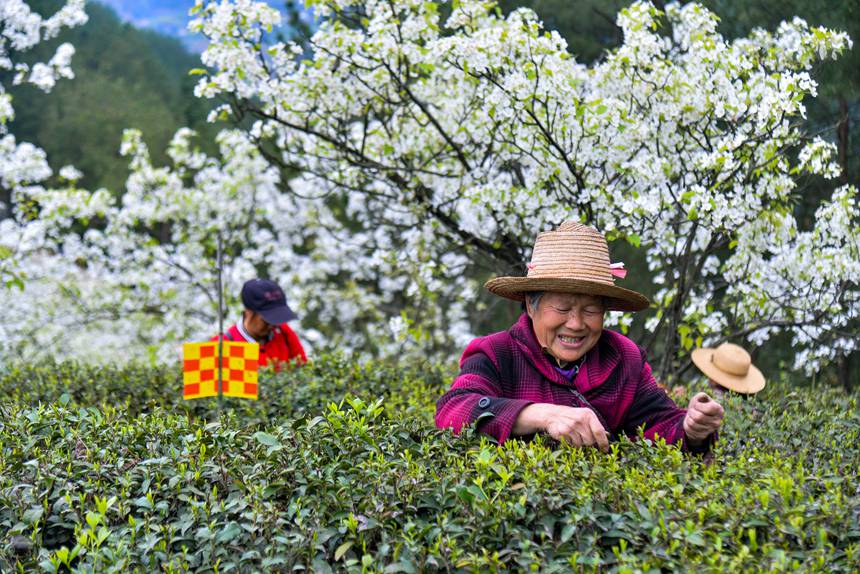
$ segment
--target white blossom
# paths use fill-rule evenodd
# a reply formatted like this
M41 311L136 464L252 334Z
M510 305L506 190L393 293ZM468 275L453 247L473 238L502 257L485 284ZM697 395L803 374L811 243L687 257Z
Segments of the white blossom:
M836 176L832 145L802 133L803 99L816 96L813 64L851 48L848 35L795 20L730 41L718 34L716 16L697 4L668 4L663 15L649 2L636 2L617 16L624 43L592 67L580 64L559 35L545 30L534 12L523 8L501 18L487 1L462 0L443 21L441 6L428 0L316 0L313 5L321 20L306 54L294 43L268 43L269 31L281 24L277 9L249 0L197 1L189 27L210 39L196 93L203 98L226 97L240 107L216 107L211 120L242 110L252 118L245 133L229 130L219 135L220 159L197 151L188 131L180 130L168 148L171 166L154 166L138 132L127 132L122 147L132 170L121 201L71 188L56 197L21 192L37 206L16 205L21 241L6 248L52 258L54 273L71 286L76 267L83 281L75 293L79 314L94 316L107 309L129 339L164 351L184 336L204 336L215 328L211 285L214 238L220 232L229 246L227 292L234 297L242 281L262 269L283 284L313 345L420 357L467 342L478 304L479 275L522 273L536 234L566 219L579 219L642 249L656 291L652 316L645 323L672 353L679 338L684 346L735 335L759 344L780 331L792 335L797 365L813 371L855 347L858 311L858 213L854 188L840 187L818 210L813 231L800 231L792 213L801 174ZM99 219L89 234L74 236L74 218ZM17 170L0 164L3 181L24 181ZM34 287L67 299L59 285L33 282ZM627 329L630 317L610 317L607 324ZM110 287L110 297L89 286L98 280ZM341 15L361 13L360 20L346 25ZM20 26L23 43L33 27Z

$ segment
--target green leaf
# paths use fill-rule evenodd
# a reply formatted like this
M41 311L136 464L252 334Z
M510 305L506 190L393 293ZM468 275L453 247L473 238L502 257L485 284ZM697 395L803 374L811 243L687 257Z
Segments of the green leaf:
M85 520L90 527L93 531L101 520L101 516L98 514L90 511L86 513Z
M577 523L572 523L566 525L561 532L561 539L560 537L561 542L567 542L573 535L577 529Z
M686 536L686 540L690 543L697 546L702 546L702 547L706 546L706 542L700 534L695 532Z
M345 554L353 545L353 541L349 541L340 545L336 550L334 556L334 560L337 561L341 559Z
M311 430L319 424L326 421L326 417L319 415L310 420L307 424L307 430Z
M241 527L235 522L231 522L219 532L215 538L216 542L221 543L229 542L239 538L242 533Z
M280 446L280 443L277 438L273 435L261 431L257 431L253 436L258 442L266 446L272 447L275 446Z
M136 506L144 508L151 510L153 509L153 503L145 496L141 496L143 497L139 497L132 502Z
M40 506L33 506L23 513L23 520L26 524L31 525L35 524L43 515L43 508Z

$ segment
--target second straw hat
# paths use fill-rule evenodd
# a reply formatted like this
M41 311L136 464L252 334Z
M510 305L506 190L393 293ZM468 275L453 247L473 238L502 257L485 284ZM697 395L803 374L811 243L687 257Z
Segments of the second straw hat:
M762 390L765 385L765 379L761 371L752 364L750 355L746 350L736 344L724 343L715 348L707 348L695 349L692 353L692 359L694 363L705 375L718 384L730 390L743 394L753 394Z

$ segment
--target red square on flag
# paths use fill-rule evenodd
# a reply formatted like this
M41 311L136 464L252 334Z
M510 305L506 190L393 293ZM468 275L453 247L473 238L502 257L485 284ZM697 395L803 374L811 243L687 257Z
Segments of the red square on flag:
M199 359L190 359L184 361L184 370L186 372L199 370Z
M257 391L257 384L251 383L245 383L244 386L244 393L247 395L256 395Z
M243 381L243 371L239 370L235 370L231 369L229 372L229 380L234 381L240 382Z
M194 383L192 384L186 384L184 387L184 395L189 396L198 395L200 392L200 383Z
M208 370L202 370L200 376L201 380L206 381L210 380L214 380L215 376L215 374L214 370L210 369Z
M248 359L245 363L245 369L249 371L254 371L258 369L258 361L256 360Z
M244 357L244 351L242 347L236 346L231 346L230 351L230 357L235 357L240 358Z
M230 391L230 381L228 380L223 380L222 383L222 392L225 393L229 393Z
M200 349L200 356L203 357L210 357L214 356L215 352L215 350L214 346L202 346Z

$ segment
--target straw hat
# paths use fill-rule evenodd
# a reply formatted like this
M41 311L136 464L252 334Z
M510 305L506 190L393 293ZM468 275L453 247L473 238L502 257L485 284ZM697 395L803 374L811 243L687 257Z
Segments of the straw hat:
M517 301L523 301L526 292L539 291L588 294L606 298L608 309L623 311L639 311L649 306L649 301L643 294L613 285L615 277L624 277L623 264L610 265L607 241L603 235L593 228L574 221L566 221L553 231L539 233L537 237L526 277L498 277L486 282L485 287L494 294Z
M695 365L708 377L721 386L733 391L744 394L755 394L765 387L765 378L759 369L752 365L749 353L740 346L730 343L723 343L715 349L709 348L696 349L692 353L692 359Z

